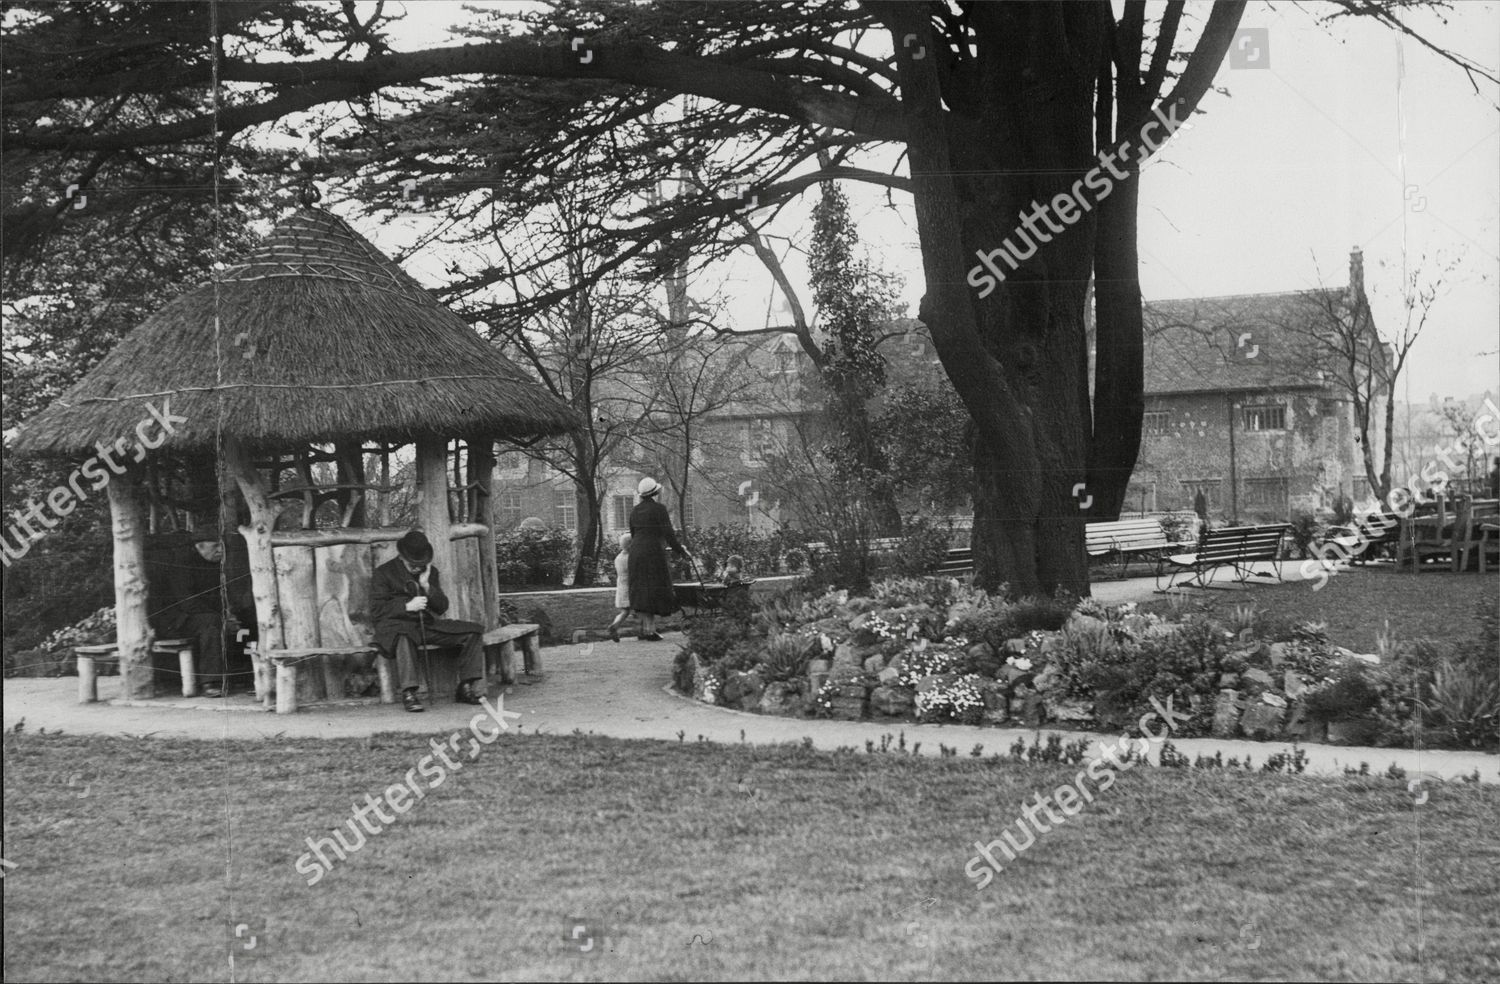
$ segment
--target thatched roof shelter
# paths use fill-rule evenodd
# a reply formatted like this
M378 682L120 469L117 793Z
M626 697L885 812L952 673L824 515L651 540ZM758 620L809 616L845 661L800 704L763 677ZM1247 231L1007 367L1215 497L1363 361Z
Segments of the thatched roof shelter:
M176 522L233 524L243 539L262 662L267 652L322 657L327 649L368 648L372 636L369 586L372 569L393 556L401 533L386 514L392 492L413 489L415 525L426 532L452 601L451 615L495 626L498 614L492 496L496 440L517 442L570 430L581 422L573 411L528 377L340 218L308 206L283 222L250 258L172 301L140 325L74 387L20 429L12 448L21 453L94 458L81 468L83 477L103 475L112 515L118 651L129 697L152 697L151 648L163 608L151 603L146 545L161 513ZM213 465L209 503L167 495L161 482L162 464ZM301 674L302 698L343 695L335 665L323 658L325 675ZM410 487L391 485L390 457L406 444L414 447L414 480ZM279 527L286 506L301 506L300 530ZM76 469L66 493L87 498ZM105 450L115 446L136 452L113 461ZM378 482L367 473L372 455L379 468ZM338 507L330 518L319 511L330 501ZM192 673L187 673L182 692L193 693Z
M170 400L172 414L186 419L164 445L172 451L211 450L220 426L253 450L296 442L365 438L406 443L420 435L449 436L488 433L516 438L567 431L577 422L573 412L520 370L341 219L321 209L303 208L280 225L252 257L174 300L140 325L85 377L20 429L12 449L20 453L69 455L93 453L95 443L130 435L146 414L145 403Z

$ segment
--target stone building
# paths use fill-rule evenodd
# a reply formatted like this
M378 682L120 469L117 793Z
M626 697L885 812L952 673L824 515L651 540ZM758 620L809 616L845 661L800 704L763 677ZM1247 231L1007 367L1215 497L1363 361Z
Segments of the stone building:
M1354 250L1347 288L1155 301L1146 304L1145 401L1142 448L1130 488L1126 510L1150 512L1192 508L1200 491L1215 522L1284 521L1297 512L1328 508L1343 496L1359 502L1368 492L1349 384L1328 354L1327 335L1334 331L1369 341L1376 338L1364 292L1361 254ZM1367 348L1369 371L1382 375L1389 353L1376 341ZM1380 422L1388 394L1377 386L1371 417ZM1370 436L1379 448L1380 433L1373 429Z

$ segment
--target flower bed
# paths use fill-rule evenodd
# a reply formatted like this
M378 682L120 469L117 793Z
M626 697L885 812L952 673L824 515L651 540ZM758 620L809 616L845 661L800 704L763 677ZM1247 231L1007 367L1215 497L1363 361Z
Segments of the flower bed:
M1351 744L1494 748L1500 741L1500 668L1493 656L1497 642L1493 618L1482 614L1476 639L1381 646L1380 654L1358 654L1333 644L1317 623L1259 627L1253 609L1238 610L1230 626L1198 614L1179 619L1138 612L1135 606L989 596L947 578L895 578L875 583L869 597L831 591L812 598L793 592L764 604L741 620L713 620L692 627L673 671L677 688L705 702L765 713L857 719L1033 726L1051 722L1114 730L1126 728L1167 700L1190 714L1177 734L1347 742Z

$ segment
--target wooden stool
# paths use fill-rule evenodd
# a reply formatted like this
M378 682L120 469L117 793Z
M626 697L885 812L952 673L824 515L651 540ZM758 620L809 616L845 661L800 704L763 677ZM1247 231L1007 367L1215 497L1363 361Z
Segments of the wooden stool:
M97 672L100 664L119 664L118 643L109 643L74 647L73 652L77 661L79 681L79 703L98 702L97 691ZM197 695L194 668L194 640L189 638L156 639L150 646L151 655L177 654L181 676L183 697L191 697Z
M79 684L79 703L97 702L97 668L100 663L118 662L118 649L116 643L73 647L73 651L77 661Z

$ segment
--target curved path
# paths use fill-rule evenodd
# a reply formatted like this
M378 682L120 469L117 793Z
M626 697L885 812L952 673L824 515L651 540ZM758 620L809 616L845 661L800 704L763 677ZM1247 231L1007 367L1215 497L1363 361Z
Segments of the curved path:
M1035 730L954 725L921 725L900 721L845 722L769 716L712 707L670 692L670 668L684 637L673 631L661 642L626 641L550 647L543 650L544 679L489 691L492 701L503 697L503 709L521 714L509 722L529 733L567 734L576 731L621 738L693 741L775 743L810 739L821 750L847 746L863 751L866 741L905 732L908 747L920 741L922 755L938 755L940 743L957 748L962 756L981 743L986 756L1008 750L1019 737L1031 744ZM167 698L131 703L118 702L120 677L99 678L99 704L78 704L76 677L44 679L16 678L4 680L3 721L6 731L23 721L28 730L218 739L250 739L276 736L334 738L394 732L426 735L465 728L479 708L445 702L429 704L426 714L409 714L398 706L363 702L311 707L288 716L265 712L248 696L224 700ZM1367 762L1372 773L1383 775L1392 762L1413 776L1453 779L1478 772L1483 782L1500 783L1500 756L1478 752L1420 751L1304 744L1308 773L1335 774ZM1185 738L1172 741L1184 755L1251 756L1258 765L1275 752L1291 750L1288 743ZM1100 583L1094 595L1107 604L1150 598L1150 578ZM1083 733L1058 731L1068 741ZM1097 737L1090 754L1099 754Z

